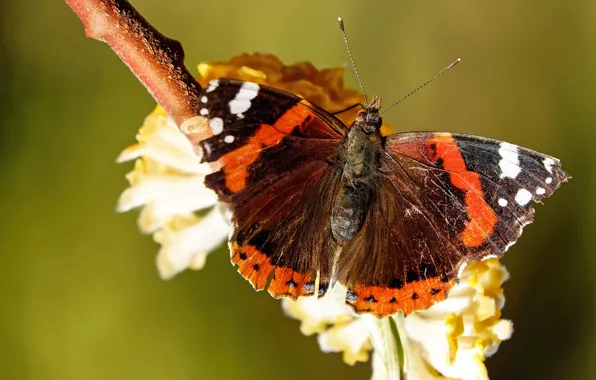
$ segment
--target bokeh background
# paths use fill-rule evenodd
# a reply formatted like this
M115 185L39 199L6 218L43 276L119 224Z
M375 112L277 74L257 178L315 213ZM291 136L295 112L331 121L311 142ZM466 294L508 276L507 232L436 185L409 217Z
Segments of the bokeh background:
M85 38L80 21L63 1L9 1L0 6L0 269L0 379L286 379L364 379L370 376L370 363L348 367L338 355L321 353L314 337L303 337L296 322L282 315L279 301L254 291L231 267L224 248L210 256L204 271L183 273L167 283L159 279L153 261L158 248L149 237L137 233L135 213L115 214L115 200L127 185L123 176L132 166L113 163L119 151L133 142L138 127L155 103L107 45ZM275 53L287 63L308 59L319 66L339 66L349 61L335 19L340 14L345 20L354 55L367 90L393 102L460 55L464 62L388 114L386 118L397 130L435 130L473 133L510 141L559 157L573 177L544 207L538 204L536 219L504 259L512 278L505 285L507 301L503 316L515 322L515 333L487 363L492 379L596 379L595 281L596 275L596 162L596 2L589 0L566 2L552 0L480 2L474 0L421 2L403 1L268 1L136 0L131 3L164 34L183 42L192 72L200 60L224 60L239 52L262 51ZM347 70L346 82L355 87L354 74Z

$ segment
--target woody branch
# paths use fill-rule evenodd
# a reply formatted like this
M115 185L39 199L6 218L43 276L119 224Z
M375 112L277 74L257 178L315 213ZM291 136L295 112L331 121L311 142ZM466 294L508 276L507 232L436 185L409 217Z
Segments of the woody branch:
M125 0L64 0L82 21L87 37L106 42L144 85L153 97L179 126L187 119L197 116L196 107L201 88L194 78L184 66L184 52L180 43L164 36L155 29Z

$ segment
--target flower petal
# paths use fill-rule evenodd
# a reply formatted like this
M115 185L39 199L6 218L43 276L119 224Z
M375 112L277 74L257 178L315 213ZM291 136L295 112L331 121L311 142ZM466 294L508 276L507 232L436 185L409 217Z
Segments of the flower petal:
M340 285L336 285L327 292L325 296L321 298L313 297L302 297L295 301L287 298L282 299L282 307L286 315L301 321L300 329L303 334L309 336L316 333L321 333L327 330L330 325L353 321L355 317L350 308L346 306L345 301L346 288Z
M345 303L346 288L337 284L328 291L325 296L319 299L315 297L302 297L295 301L288 299L283 300L282 305L286 314L301 321L301 331L306 335L319 334L318 340L322 352L343 352L343 361L351 365L359 361L367 361L372 347L369 336L369 332L365 321L354 314Z
M229 227L228 223L224 218L221 211L214 207L209 213L202 218L189 221L180 225L176 225L165 227L155 233L154 240L162 245L157 257L157 267L162 278L168 279L187 268L191 266L195 269L202 269L207 255L224 242L228 236Z
M343 352L343 359L347 364L352 365L359 361L363 362L368 360L371 347L369 333L364 321L358 319L351 322L343 324L336 324L325 332L320 334L318 338L318 342L320 347L323 352Z
M208 166L199 164L199 159L195 153L193 147L184 135L179 131L177 127L170 118L156 111L147 117L143 126L137 135L138 143L127 148L117 157L117 162L119 163L139 158L143 158L147 161L154 165L147 168L150 170L171 170L184 173L205 175L211 172Z
M162 227L171 218L176 215L183 215L215 205L217 201L217 196L204 186L204 176L182 176L171 174L147 174L140 172L132 172L135 177L131 182L136 184L124 191L118 202L117 211L122 212L139 206L146 205L139 219L139 228L146 233L150 233Z

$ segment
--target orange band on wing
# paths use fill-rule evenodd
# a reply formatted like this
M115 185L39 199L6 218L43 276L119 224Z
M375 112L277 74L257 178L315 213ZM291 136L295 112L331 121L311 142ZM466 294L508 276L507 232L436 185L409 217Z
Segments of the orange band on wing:
M498 218L492 208L485 202L479 174L467 170L464 160L453 137L448 134L434 134L435 138L427 142L427 146L432 153L432 159L435 161L442 159L444 169L450 172L450 180L453 186L465 192L464 200L466 209L469 219L464 230L460 235L462 242L469 247L477 247L483 244L486 240L494 231Z
M231 260L233 264L239 264L238 272L253 285L256 290L264 290L270 275L274 268L270 263L269 258L252 245L248 245L240 246L234 243L231 248L231 252L232 256Z
M246 187L246 182L249 174L248 171L249 166L256 161L260 154L260 151L268 147L278 144L286 135L292 133L295 127L304 128L306 120L313 115L303 107L295 106L286 112L275 122L273 126L266 124L261 124L254 134L245 145L221 157L218 162L222 167L225 177L225 181L227 189L234 193L241 191Z
M238 192L245 188L248 175L247 170L249 165L253 163L258 158L261 145L257 143L249 143L225 155L218 160L222 167L222 170L225 176L225 183L227 188L232 192Z
M306 107L302 106L296 105L283 114L274 124L275 129L285 134L289 134L293 132L294 128L298 127L301 131L307 127L308 123L306 123L307 119L314 120L314 115Z
M254 288L259 291L265 288L272 271L274 271L274 275L268 289L269 293L276 298L287 297L295 299L301 296L314 295L315 283L311 275L294 271L290 268L284 267L277 267L271 264L270 259L255 247L251 245L240 246L233 242L231 249L231 260L233 264L238 265L238 272L253 285Z
M274 277L269 286L268 290L271 295L276 298L284 297L288 297L294 300L301 296L313 295L315 286L314 280L311 275L294 271L290 268L284 267L276 267L274 274Z
M455 280L444 282L437 278L427 278L426 280L416 281L406 284L400 289L381 286L372 286L358 285L354 287L346 298L346 303L353 308L356 313L370 313L379 317L383 317L394 314L401 311L406 315L419 310L425 310L433 304L443 300L447 297L449 291L455 284Z

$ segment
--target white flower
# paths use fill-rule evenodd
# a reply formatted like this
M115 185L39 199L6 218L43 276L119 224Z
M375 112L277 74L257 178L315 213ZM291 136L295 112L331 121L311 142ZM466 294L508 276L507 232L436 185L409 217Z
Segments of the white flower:
M497 259L490 259L482 262L469 263L462 273L459 282L451 291L447 299L434 305L427 310L414 313L406 318L399 316L394 317L401 335L406 335L402 339L406 354L419 354L421 358L408 358L415 361L421 359L437 370L444 377L455 379L488 379L484 359L496 352L500 343L510 338L513 331L512 322L500 319L501 309L505 304L501 284L508 279L508 273ZM408 361L405 371L415 366Z
M484 359L496 352L500 343L512 335L512 322L500 319L504 299L501 285L508 277L508 273L497 259L490 259L482 262L471 263L462 271L459 283L451 291L447 299L434 305L427 310L413 313L406 318L400 313L388 318L378 319L369 315L356 315L344 303L345 288L336 286L331 293L320 299L283 300L283 307L288 315L301 320L301 331L307 335L318 333L322 351L344 352L344 360L349 364L368 360L367 350L374 348L373 357L373 379L463 379L467 380L488 379ZM392 319L397 329L397 337L391 325Z
M147 117L137 136L138 143L124 150L117 159L118 162L136 160L134 169L126 176L131 186L123 192L118 202L117 210L123 212L138 207L143 207L139 219L139 229L145 233L153 233L154 240L162 246L157 257L157 267L162 278L170 278L186 268L202 269L207 255L227 239L229 227L218 207L216 194L204 185L204 177L211 172L208 165L199 163L199 159L190 143L168 116L159 107Z
M462 271L459 283L451 291L448 298L426 310L413 313L406 318L401 314L381 319L368 315L356 315L345 303L346 288L337 284L322 298L304 297L295 301L284 299L282 305L288 315L301 321L301 331L306 335L318 334L318 342L323 352L342 352L344 361L351 365L357 362L368 361L372 354L373 379L459 379L482 380L488 378L483 360L496 352L501 342L512 335L511 321L500 320L504 299L501 286L509 275L496 258L482 262L471 263ZM205 187L204 179L211 171L207 165L201 164L191 144L159 106L146 120L137 137L138 143L121 153L118 162L136 160L134 170L126 176L132 186L123 192L118 204L118 212L143 207L139 219L141 232L150 233L161 246L157 259L157 265L162 278L169 278L188 268L201 270L209 253L226 240L229 229L214 193ZM234 57L230 62L206 63L199 66L203 87L211 79L226 77L268 84L299 94L328 110L340 110L363 100L356 91L344 89L342 79L343 69L334 69L319 71L307 63L286 67L273 56L256 54ZM342 113L338 116L350 123L358 109Z
M348 364L352 365L359 361L363 362L368 360L369 352L372 347L365 321L354 314L345 303L346 288L336 283L323 298L309 297L302 297L295 301L287 298L282 299L282 308L288 316L301 320L301 332L306 335L319 334L318 341L322 351L327 352L343 352L343 360Z

